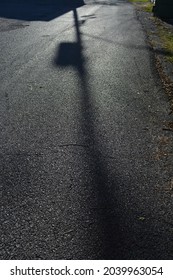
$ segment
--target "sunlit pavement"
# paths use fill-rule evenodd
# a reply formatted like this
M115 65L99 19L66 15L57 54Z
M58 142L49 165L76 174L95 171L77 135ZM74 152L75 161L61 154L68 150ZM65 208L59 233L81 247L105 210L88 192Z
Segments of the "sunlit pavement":
M52 2L47 10L43 7L26 11L22 5L22 13L18 13L20 5L15 9L0 9L0 82L1 101L0 106L0 151L1 155L0 168L1 179L0 186L2 192L1 201L1 234L2 240L1 259L173 259L172 220L172 166L170 162L171 146L170 132L162 128L170 121L168 99L163 90L155 69L153 60L154 54L147 45L142 28L136 17L133 6L125 1L108 1L86 1L86 5L80 5L61 7Z

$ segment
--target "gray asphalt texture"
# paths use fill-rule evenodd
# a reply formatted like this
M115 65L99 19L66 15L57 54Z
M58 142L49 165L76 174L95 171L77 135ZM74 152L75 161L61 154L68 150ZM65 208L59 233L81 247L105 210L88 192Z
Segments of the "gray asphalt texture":
M8 3L8 7L0 0L0 42L0 138L1 240L0 259L7 259L173 259L173 196L172 165L170 160L172 136L171 132L163 129L170 120L168 98L163 90L154 65L154 53L148 48L142 26L138 21L132 5L123 0L85 1L86 5L79 7L60 7L53 1L45 7L39 3L31 5L28 11L21 2L16 0L19 6Z

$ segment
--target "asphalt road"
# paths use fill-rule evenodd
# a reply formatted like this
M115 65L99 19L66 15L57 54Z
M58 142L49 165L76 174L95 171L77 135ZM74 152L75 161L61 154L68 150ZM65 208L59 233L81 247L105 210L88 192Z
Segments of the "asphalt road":
M169 120L169 101L163 90L154 65L154 54L147 45L145 35L132 5L122 0L86 1L86 5L73 7L65 7L58 5L53 1L45 4L17 1L9 1L7 5L0 0L0 149L1 227L1 259L173 259L173 219L172 166L170 161L171 147L171 133L163 129Z

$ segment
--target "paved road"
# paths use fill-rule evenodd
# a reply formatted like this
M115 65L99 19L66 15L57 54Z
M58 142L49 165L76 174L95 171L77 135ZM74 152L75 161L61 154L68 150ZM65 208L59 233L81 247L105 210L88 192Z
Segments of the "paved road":
M136 17L133 6L122 0L86 1L86 6L65 8L58 6L53 1L45 6L37 3L37 7L30 6L30 10L20 3L13 10L9 0L8 7L0 0L0 21L0 149L1 227L1 259L173 259L173 218L171 180L172 167L170 162L171 144L170 131L163 130L169 120L169 102L162 88L154 67L153 54L147 46L142 28Z

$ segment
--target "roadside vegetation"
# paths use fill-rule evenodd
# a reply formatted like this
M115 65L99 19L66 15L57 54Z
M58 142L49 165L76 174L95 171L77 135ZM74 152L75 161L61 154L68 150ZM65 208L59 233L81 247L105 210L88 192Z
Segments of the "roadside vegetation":
M150 0L129 0L129 2L133 3L140 7L145 11L148 12L152 12L153 5Z
M163 51L164 60L167 61L173 65L173 26L168 24L162 19L159 18L155 16L154 15L152 11L154 4L152 4L150 0L129 0L129 2L133 3L137 8L138 9L142 10L148 14L147 18L148 18L154 22L156 28L154 32L149 30L151 29L146 30L149 36L149 40L152 47L154 48L158 45L157 44L161 47L164 52ZM172 80L165 70L162 62L159 57L159 56L155 55L156 61L156 66L164 87L170 99L171 109L171 113L173 113L173 84ZM152 33L155 37L156 36L153 41ZM172 122L171 125L173 125Z
M167 27L161 19L157 19L159 18L153 16L152 18L154 21L157 27L157 34L159 37L161 41L163 47L166 52L166 58L169 62L173 63L173 27L172 29ZM149 12L152 13L153 5L150 0L129 0L129 2L133 3L139 8L145 11L145 12Z
M172 30L170 29L166 26L163 23L160 19L154 18L154 20L158 28L158 34L161 40L163 47L166 51L167 54L166 57L169 62L173 63L173 27Z

